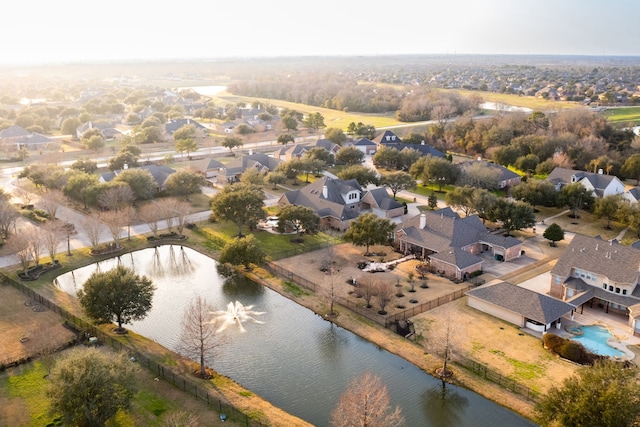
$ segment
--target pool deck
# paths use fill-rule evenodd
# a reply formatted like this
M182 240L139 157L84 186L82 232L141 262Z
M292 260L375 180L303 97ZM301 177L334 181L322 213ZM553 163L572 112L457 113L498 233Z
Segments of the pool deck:
M586 307L586 305L582 313L575 313L572 320L566 317L562 319L562 325L561 329L552 329L548 331L554 333L565 338L570 338L574 336L565 330L567 327L576 326L600 325L605 327L611 332L614 337L608 341L609 345L625 353L626 357L620 358L624 360L633 360L637 355L626 346L631 345L640 345L640 337L637 337L632 334L628 325L626 316L612 313L606 313L603 309ZM527 329L522 329L529 333L541 337L543 334ZM640 361L635 360L636 364Z

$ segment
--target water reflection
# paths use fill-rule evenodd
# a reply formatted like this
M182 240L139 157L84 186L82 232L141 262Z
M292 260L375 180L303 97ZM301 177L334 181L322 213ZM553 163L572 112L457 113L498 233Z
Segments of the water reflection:
M422 407L425 418L429 420L429 425L444 427L455 427L461 425L463 420L459 414L462 414L469 403L467 398L461 395L452 387L443 381L439 381L440 384L425 390L421 395Z
M315 425L328 426L330 415L350 379L367 371L375 372L388 387L393 406L401 405L407 426L438 426L448 422L463 427L502 426L533 426L530 422L474 393L454 386L447 386L443 398L440 381L428 375L414 365L323 319L311 311L256 283L237 276L226 279L217 273L216 262L197 252L184 247L186 258L182 256L180 247L161 247L139 251L121 258L123 264L135 263L135 272L149 276L157 286L152 309L147 318L126 326L131 330L156 341L172 350L177 350L184 310L198 294L220 311L236 300L265 314L257 318L265 324L247 323L245 334L228 327L226 333L230 338L214 359L212 368L231 378L275 405ZM58 276L59 287L73 296L95 269L110 270L118 260L109 260ZM439 391L433 397L430 393L433 387Z

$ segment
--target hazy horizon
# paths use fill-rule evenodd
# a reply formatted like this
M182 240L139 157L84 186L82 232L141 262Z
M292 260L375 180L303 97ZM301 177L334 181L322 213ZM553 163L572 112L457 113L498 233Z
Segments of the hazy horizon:
M527 3L508 0L454 0L443 2L409 0L383 6L333 0L302 9L294 0L274 0L270 2L216 3L204 0L189 0L168 6L145 0L130 2L115 0L105 3L88 3L78 0L62 0L55 2L37 0L33 2L14 2L3 7L5 19L0 34L5 43L0 65L15 65L194 60L234 58L268 58L308 56L459 55L621 56L640 57L640 28L634 21L640 9L640 3L635 0L541 0Z

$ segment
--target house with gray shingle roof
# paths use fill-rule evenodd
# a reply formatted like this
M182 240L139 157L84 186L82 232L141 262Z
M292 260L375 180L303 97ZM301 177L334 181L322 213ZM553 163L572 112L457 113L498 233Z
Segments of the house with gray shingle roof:
M175 172L175 170L167 166L159 165L153 165L149 165L141 166L131 169L136 169L145 170L149 172L153 178L156 184L158 192L164 190L166 181L169 176ZM100 175L99 182L104 183L112 181L117 176L125 169L111 172L107 172Z
M0 130L0 141L5 142L15 142L15 140L27 137L31 135L31 132L29 132L20 126L14 125L7 128Z
M568 184L579 182L586 188L593 192L594 197L602 198L611 195L623 194L625 190L625 186L620 179L615 176L603 174L601 169L598 173L556 167L546 179L553 183L558 192L564 186Z
M458 164L458 166L462 173L463 177L466 169L473 165L480 165L496 172L497 181L495 184L497 189L502 189L514 186L521 182L521 176L505 167L496 163L480 160L474 161L462 162ZM474 185L477 183L470 182L468 184Z
M265 174L275 169L282 161L278 158L272 157L262 153L250 153L252 154L242 155L240 159L230 162L219 169L217 173L217 179L218 183L223 185L225 184L239 181L240 175L250 168L255 168L261 173Z
M467 305L471 307L521 327L532 329L543 333L553 326L560 329L561 325L560 319L575 310L575 305L560 300L534 291L505 282L495 282L467 291Z
M635 334L640 336L640 325L635 326L640 315L640 287L638 283L640 275L640 251L634 246L621 245L616 241L606 241L599 237L589 237L576 235L551 271L550 295L578 306L588 303L590 307L598 307L605 311L628 315L629 324Z
M490 233L483 224L477 215L461 218L450 207L436 211L428 211L404 221L397 226L395 234L395 240L398 250L406 255L413 254L428 261L432 269L453 278L463 279L474 272L482 269L483 260L479 255L483 253L489 253L492 257L506 261L513 260L521 256L522 242L511 236Z
M287 192L282 195L278 202L278 206L295 205L304 206L310 208L319 215L321 220L320 225L322 229L331 228L341 230L347 229L352 221L356 219L361 213L371 212L382 218L391 218L404 215L404 207L390 197L384 188L380 189L374 189L374 194L363 189L355 179L343 180L324 176L301 189Z

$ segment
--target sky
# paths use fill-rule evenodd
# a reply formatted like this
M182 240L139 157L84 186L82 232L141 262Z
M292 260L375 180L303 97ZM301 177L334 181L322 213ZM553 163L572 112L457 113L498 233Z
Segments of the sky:
M69 62L110 62L140 60L272 56L427 54L524 54L640 56L640 0L399 0L394 2L379 0L327 0L317 1L285 0L185 0L172 2L143 0L34 0L28 1L12 0L0 7L3 22L0 26L0 64L64 63Z

